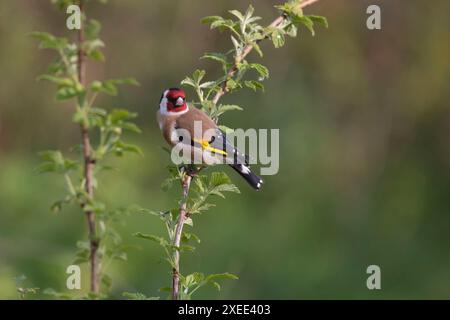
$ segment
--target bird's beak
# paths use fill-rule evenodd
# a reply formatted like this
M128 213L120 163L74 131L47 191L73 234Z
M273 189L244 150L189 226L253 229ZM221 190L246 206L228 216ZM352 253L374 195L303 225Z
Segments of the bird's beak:
M184 105L184 99L180 97L179 97L176 102L176 106L180 106Z

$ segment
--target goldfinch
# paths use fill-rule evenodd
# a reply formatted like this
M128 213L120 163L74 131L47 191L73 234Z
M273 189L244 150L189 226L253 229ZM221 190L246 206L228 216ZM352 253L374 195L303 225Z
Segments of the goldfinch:
M216 124L207 114L193 106L188 106L185 93L182 89L176 88L171 88L164 91L161 97L157 114L157 120L164 138L171 146L181 148L184 154L189 156L190 160L195 159L199 159L204 164L210 165L222 163L228 164L244 178L254 189L259 190L264 181L250 170L248 156L240 152L226 137L225 133L218 128Z

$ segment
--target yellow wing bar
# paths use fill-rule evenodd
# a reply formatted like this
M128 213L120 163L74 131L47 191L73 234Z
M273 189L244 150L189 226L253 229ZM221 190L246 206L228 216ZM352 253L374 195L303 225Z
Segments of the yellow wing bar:
M193 139L195 143L196 142L199 143L202 147L202 149L210 151L218 154L227 155L227 152L224 151L210 146L209 142L206 140L197 139Z

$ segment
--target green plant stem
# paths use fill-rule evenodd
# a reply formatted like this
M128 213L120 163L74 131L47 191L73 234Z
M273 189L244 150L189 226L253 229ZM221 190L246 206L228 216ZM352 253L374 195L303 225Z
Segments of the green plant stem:
M90 244L90 291L96 294L100 293L99 292L98 258L97 253L99 246L99 241L96 235L96 221L94 212L89 210L85 211L88 227L88 232ZM89 130L84 123L81 127L82 147L83 145L84 170L85 190L89 199L93 199L94 195L93 176L95 165L95 161L91 158L92 150L90 139ZM85 88L86 82L86 71L85 54L82 49L82 45L84 41L84 29L82 24L80 29L78 32L78 57L77 62L78 80ZM80 0L79 5L81 13L83 13L83 7L84 1ZM85 101L80 107L84 107Z
M194 175L198 173L201 169L196 172L186 173L182 181L182 193L183 195L180 207L179 217L175 233L173 245L177 248L180 248L181 237L184 223L187 217L186 204L187 203L190 185ZM243 48L242 52L235 57L235 61L232 67L228 71L223 81L219 90L215 95L212 101L216 105L221 97L226 94L227 80L233 77L238 70L238 66L253 49L253 45L248 45ZM180 265L179 261L180 259L179 250L175 249L173 260L174 265L172 275L172 300L179 300L180 296L179 291L179 287ZM281 15L270 24L270 27L278 27L282 25L286 19L286 15ZM300 3L298 7L303 8L320 0L305 0ZM201 100L201 94L199 93L199 97Z
M216 105L220 99L227 91L227 80L231 78L235 75L238 70L238 66L253 49L253 45L249 45L245 46L241 53L235 57L235 61L232 67L228 71L226 77L222 83L220 88L215 95L212 101ZM268 27L278 27L282 25L286 19L286 16L283 14L273 21ZM299 8L303 8L316 2L320 0L305 0L298 4Z
M182 191L183 195L180 206L179 215L178 221L176 227L173 244L176 249L175 249L173 257L173 262L174 264L172 272L173 276L172 281L172 300L179 300L180 296L179 292L180 288L179 282L180 272L180 254L179 250L181 242L181 237L184 224L188 216L188 212L186 210L189 191L190 185L193 177L190 173L186 173L183 177L181 182L182 186Z

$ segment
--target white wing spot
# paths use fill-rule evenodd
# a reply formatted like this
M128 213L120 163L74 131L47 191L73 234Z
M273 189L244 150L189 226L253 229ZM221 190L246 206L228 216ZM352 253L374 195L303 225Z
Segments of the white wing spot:
M250 173L250 169L244 165L241 165L240 168L241 168L241 172L244 174L248 174Z

